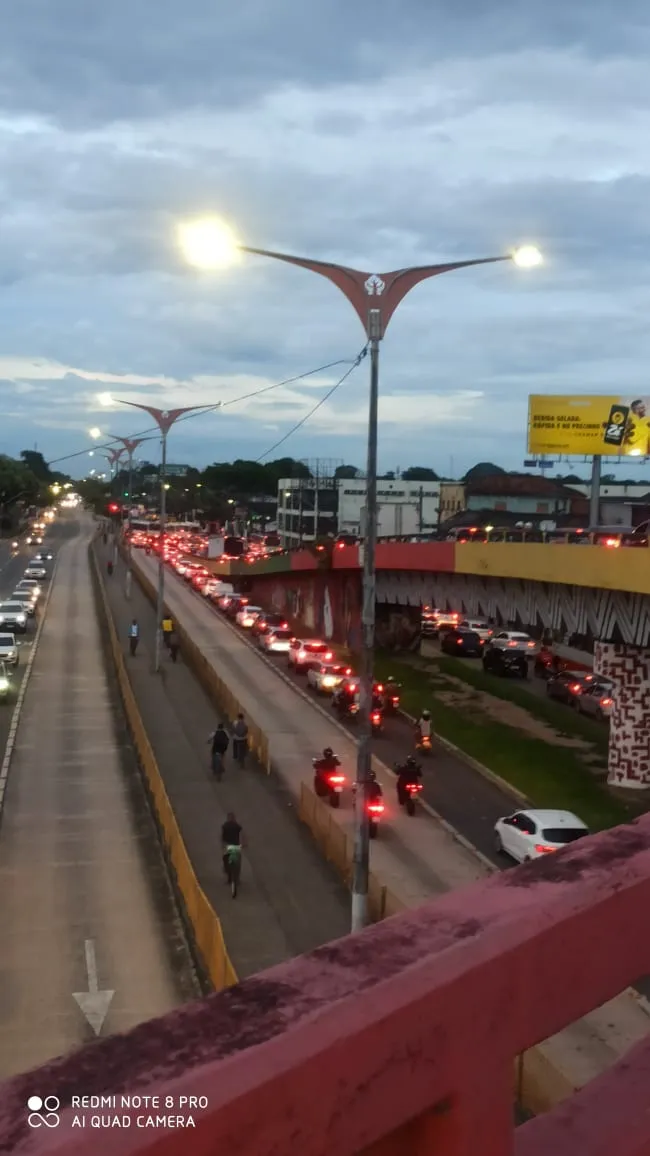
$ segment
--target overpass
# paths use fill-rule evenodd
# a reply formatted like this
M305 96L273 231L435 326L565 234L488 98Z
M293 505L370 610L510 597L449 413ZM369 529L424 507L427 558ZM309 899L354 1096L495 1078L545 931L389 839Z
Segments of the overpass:
M650 758L646 739L650 718L650 555L647 548L610 549L597 545L526 543L471 543L387 540L377 545L377 603L413 616L423 603L458 610L541 635L545 632L582 638L585 649L594 649L594 669L615 682L614 704L610 727L610 780L629 787L647 787L650 783ZM334 544L254 559L224 559L207 564L212 570L250 593L252 601L287 615L296 629L315 631L356 651L360 642L362 546Z

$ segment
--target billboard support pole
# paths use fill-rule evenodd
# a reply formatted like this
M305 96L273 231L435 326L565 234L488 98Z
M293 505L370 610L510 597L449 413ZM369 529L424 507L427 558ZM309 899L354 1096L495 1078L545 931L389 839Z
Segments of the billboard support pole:
M590 494L590 528L595 529L600 525L600 497L602 460L600 455L594 455L592 459L592 464Z

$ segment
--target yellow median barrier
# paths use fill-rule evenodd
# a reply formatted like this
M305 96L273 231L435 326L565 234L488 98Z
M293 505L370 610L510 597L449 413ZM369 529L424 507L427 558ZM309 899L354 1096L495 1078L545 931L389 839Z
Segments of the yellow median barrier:
M126 716L140 765L144 773L166 853L173 870L178 890L181 896L197 950L214 989L219 990L237 983L238 979L229 957L219 919L197 879L183 840L134 696L94 551L91 546L89 553L99 592L101 609L108 629L111 651Z

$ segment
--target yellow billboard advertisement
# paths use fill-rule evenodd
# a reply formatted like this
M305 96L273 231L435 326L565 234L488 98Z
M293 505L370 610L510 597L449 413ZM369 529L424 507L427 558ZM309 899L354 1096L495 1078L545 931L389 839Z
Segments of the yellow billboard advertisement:
M607 395L532 395L529 399L528 450L531 454L626 456L644 457L650 455L650 398Z

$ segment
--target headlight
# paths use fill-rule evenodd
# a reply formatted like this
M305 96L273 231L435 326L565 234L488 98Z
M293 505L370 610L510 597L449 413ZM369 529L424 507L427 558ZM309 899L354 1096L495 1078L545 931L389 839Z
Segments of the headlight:
M24 624L26 619L25 615L21 613L16 616L16 619L18 623Z
M324 687L333 688L336 684L336 679L331 676L326 676L322 678L322 683Z
M0 693L7 692L9 689L9 681L5 678L0 678Z

